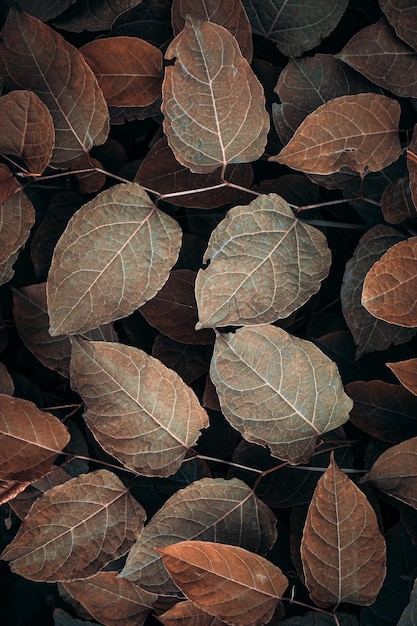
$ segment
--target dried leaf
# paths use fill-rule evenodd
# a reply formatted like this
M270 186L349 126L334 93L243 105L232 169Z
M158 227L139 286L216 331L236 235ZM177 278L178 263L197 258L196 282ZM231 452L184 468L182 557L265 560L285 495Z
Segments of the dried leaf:
M54 468L44 476L34 481L22 492L17 495L13 500L10 505L16 515L22 520L27 516L33 503L42 495L54 486L61 485L71 479L71 477L62 467L53 467Z
M381 208L385 221L392 224L399 224L405 220L417 217L417 210L414 204L410 187L410 182L407 176L394 181L387 186L382 195L381 200Z
M13 266L17 258L19 250L26 242L29 236L30 231L35 221L35 213L33 205L21 188L0 204L0 284L7 282L11 279L14 273Z
M334 604L339 605L342 601L362 605L369 605L373 603L383 583L386 572L386 551L384 539L379 529L376 515L365 496L355 484L340 470L332 459L329 467L318 483L308 511L301 544L301 555L303 563L305 582L313 601L324 607Z
M335 0L331 3L325 2L318 3L314 0L304 0L301 6L297 0L270 0L266 2L258 2L254 0L242 0L254 32L273 41L282 54L291 57L301 56L305 51L310 50L316 46L333 31L344 13L348 4L348 0Z
M196 443L202 428L208 427L208 417L191 388L187 387L177 374L152 357L137 348L109 342L89 342L79 338L72 338L71 385L81 396L87 407L84 419L101 446L126 467L141 474L151 476L170 476L179 468L188 449Z
M238 545L251 551L265 553L275 542L277 534L275 528L276 518L268 507L258 499L247 485L238 479L231 480L204 478L175 493L152 518L131 550L121 575L149 590L160 595L178 595L179 591L165 571L160 557L155 551L155 547L164 547L186 540L213 541L226 544Z
M12 92L0 97L0 153L17 156L22 158L30 172L41 174L49 163L54 145L54 128L52 118L47 107L37 95L30 91L21 90Z
M204 21L209 21L220 25L227 29L236 39L240 47L242 54L250 64L252 57L253 50L252 39L252 33L250 23L240 0L232 0L228 2L222 2L218 0L173 0L172 9L172 22L174 35L178 35L185 25L187 14Z
M359 31L335 57L338 58L361 73L374 83L401 97L417 97L417 81L415 77L417 69L417 55L415 51L397 37L391 27L383 17L378 22Z
M0 203L4 202L19 189L20 185L16 178L8 167L4 164L0 164Z
M417 394L417 358L413 358L402 361L385 363L391 369L403 386L416 396Z
M188 600L179 602L166 612L163 614L158 616L158 620L165 626L225 626L226 623L210 615L196 606L193 602Z
M66 591L85 608L92 617L106 626L142 626L153 604L157 600L157 596L146 591L127 580L117 577L117 572L107 572L103 571L85 580L77 580L62 584Z
M24 520L16 536L3 552L1 558L11 562L10 566L12 571L30 580L55 582L89 578L100 571L106 564L126 553L142 529L146 515L140 504L129 494L128 490L116 476L107 470L97 470L72 479L65 483L49 490L34 503L29 514Z
M367 171L379 171L399 158L401 150L398 134L400 107L397 101L379 94L364 93L354 95L342 96L327 102L306 117L298 128L293 137L279 154L268 159L284 164L294 169L307 173L324 175L337 172L346 166L359 173Z
M397 345L409 341L415 334L414 330L399 327L376 318L367 311L361 303L363 284L368 271L389 247L404 239L402 234L389 226L378 224L367 231L360 239L351 258L346 265L340 294L341 298L342 311L357 347L356 359L366 353L386 349L392 344Z
M298 220L285 200L276 194L260 195L247 206L237 206L230 210L211 235L203 261L210 262L207 268L198 272L195 288L199 319L196 329L215 326L264 324L286 317L305 303L320 288L321 282L328 274L331 262L331 254L324 236L319 230Z
M265 109L265 100L262 87L244 58L235 39L225 28L211 22L202 22L196 18L188 17L184 29L170 45L166 53L166 60L176 59L174 63L166 67L162 91L163 99L161 110L164 115L164 130L177 160L193 172L206 174L230 163L244 163L258 159L263 153L269 128L269 117Z
M0 479L0 505L5 504L13 500L29 486L31 482L9 481L4 481Z
M58 27L72 32L93 31L100 31L109 30L112 26L114 21L121 14L140 3L143 0L83 0L83 2L77 2L55 20L54 24Z
M217 334L210 372L210 376L216 388L222 410L226 418L248 441L269 447L273 456L286 460L293 464L308 462L314 450L317 437L326 432L334 429L346 422L353 403L344 392L336 365L311 343L290 335L278 327L266 326L239 328L235 333Z
M6 82L32 91L42 100L49 110L54 122L55 132L55 144L50 165L57 167L66 167L70 162L89 150L94 145L104 143L108 134L108 108L93 73L78 50L63 39L64 38L47 25L13 7L1 32L0 60L5 72L4 78Z
M0 394L0 475L3 480L9 480L32 481L42 476L50 470L56 458L68 443L70 436L65 426L53 415L45 411L41 411L30 401L12 397L10 395Z
M181 231L176 221L157 209L143 189L136 183L116 185L102 192L80 209L70 220L55 249L47 282L47 297L52 336L84 332L128 315L155 295L167 280L170 271L177 259L181 243Z
M96 39L82 46L80 50L96 77L108 105L123 107L142 107L150 105L160 96L162 81L162 54L158 49L143 39L121 36Z
M362 296L362 304L372 315L387 322L401 326L410 327L417 327L417 304L415 296L417 288L417 237L411 237L406 240L391 246L379 261L375 262L367 274L364 282Z
M170 575L183 592L185 596L201 609L233 626L261 626L270 620L280 599L288 585L288 581L280 569L265 559L240 547L200 541L184 541L177 544L162 548L156 548L162 557L163 562Z
M14 385L13 380L5 365L2 363L0 363L0 394L4 394L12 396L14 392Z

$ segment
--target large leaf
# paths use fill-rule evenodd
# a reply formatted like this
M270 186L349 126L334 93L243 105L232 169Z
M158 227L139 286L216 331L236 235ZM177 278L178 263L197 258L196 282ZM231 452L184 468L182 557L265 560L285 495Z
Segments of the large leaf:
M270 447L272 455L295 464L309 461L318 436L345 423L353 403L344 392L341 380L335 364L310 342L294 337L277 327L265 325L238 329L235 333L217 334L214 352L210 369L210 376L216 387L223 413L228 420L248 441Z
M380 7L391 25L393 26L399 38L406 42L410 46L416 49L417 21L417 6L409 0L379 0Z
M19 250L26 242L29 236L32 227L35 221L35 211L31 202L22 189L20 189L0 204L0 285L10 280L14 273L13 266L17 258Z
M254 33L270 39L275 43L282 54L292 57L297 57L316 46L328 35L333 31L346 9L348 0L335 0L331 2L317 2L317 0L304 0L301 6L298 0L268 0L260 2L256 0L243 0Z
M11 480L32 481L44 475L52 468L54 461L70 440L70 436L66 427L53 415L45 411L41 411L32 402L0 393L0 476L2 480Z
M346 166L359 173L367 171L379 171L399 158L401 149L398 132L400 111L399 103L395 100L379 94L363 93L354 95L342 96L326 102L305 118L290 141L278 155L272 157L268 160L285 164L294 169L307 173L324 175L337 172Z
M271 511L262 501L258 499L247 485L238 479L229 480L205 478L194 482L189 486L175 493L152 518L131 550L121 575L149 590L162 595L178 595L178 589L168 577L155 547L164 547L185 540L214 541L227 544L238 545L251 551L265 553L276 541L275 517Z
M162 555L163 562L170 575L183 592L185 596L203 610L233 626L261 626L270 620L280 599L288 585L288 581L280 569L265 559L240 547L200 541L185 541L156 550Z
M72 338L73 346L71 362L71 385L81 396L88 408L84 416L87 424L102 447L127 467L138 473L151 476L169 476L177 471L189 447L194 445L200 434L200 429L208 427L208 417L191 388L187 387L177 374L152 357L137 348L109 342L89 342L79 338Z
M55 138L52 118L47 107L37 95L30 91L21 90L12 92L0 97L0 153L8 154L21 157L30 172L40 174L44 171L51 158Z
M331 262L331 254L324 236L319 230L298 220L285 200L276 194L260 195L247 206L239 206L232 208L211 235L203 261L209 264L207 268L198 272L195 287L199 318L196 328L233 325L250 325L267 323L286 317L299 308L320 288L321 281L328 275Z
M74 32L82 32L83 30L96 31L109 30L116 18L142 2L142 0L84 0L81 2L77 2L55 20L55 25L59 28Z
M340 470L332 459L329 467L318 483L308 511L301 544L301 554L306 585L314 602L320 606L339 605L342 601L363 605L369 605L373 603L383 583L386 572L386 551L384 539L379 529L376 515L365 496L355 484Z
M114 474L106 470L98 470L72 479L65 483L49 490L34 503L15 537L2 553L1 558L10 561L12 571L33 581L68 581L77 579L88 578L99 572L107 563L118 558L126 553L142 529L146 515L140 504L129 494L128 490Z
M165 68L162 110L164 117L164 129L171 147L177 160L193 172L204 174L231 163L241 163L253 161L262 155L266 142L266 137L269 127L269 117L265 109L265 99L262 86L241 53L237 41L225 28L214 23L188 17L184 29L170 45L166 53L166 59L173 62Z
M157 209L139 184L131 183L117 185L102 192L76 212L69 222L55 249L48 277L47 288L48 309L52 335L81 333L128 315L155 295L167 280L171 269L177 259L181 243L181 231L176 221Z
M362 298L362 304L372 315L389 323L412 328L417 327L417 302L415 296L417 288L417 237L412 237L400 242L390 247L384 255L377 261L373 265L367 274L363 285Z
M33 91L45 103L53 118L55 130L55 144L50 165L66 167L70 162L89 150L94 145L101 144L106 140L108 133L108 111L106 103L93 73L78 50L64 40L62 36L40 21L12 7L1 33L0 61L4 71L4 79L13 86Z

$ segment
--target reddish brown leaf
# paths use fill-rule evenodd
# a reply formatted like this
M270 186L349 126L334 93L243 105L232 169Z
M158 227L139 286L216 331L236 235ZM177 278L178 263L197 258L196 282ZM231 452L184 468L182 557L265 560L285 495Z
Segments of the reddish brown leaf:
M55 20L54 24L59 28L74 32L91 31L107 31L112 27L113 23L118 16L141 2L143 0L83 0L81 3L77 2Z
M14 273L13 266L16 260L20 248L24 245L28 238L31 229L35 221L35 213L33 205L24 192L20 189L0 204L0 285L10 280Z
M22 158L30 172L41 174L51 159L55 135L52 117L47 107L37 95L30 91L21 90L10 92L0 98L0 153L17 156Z
M175 36L184 28L187 15L191 15L201 20L213 22L222 26L228 30L235 38L239 44L242 54L250 64L252 57L253 50L252 39L252 33L249 20L243 7L241 0L232 0L228 2L223 2L220 0L173 0L172 9L172 24Z
M346 602L362 605L369 605L373 603L383 583L386 572L386 551L384 539L379 529L375 513L363 493L338 467L333 458L330 465L318 483L309 507L301 544L301 554L306 585L314 602L323 607Z
M54 461L70 440L70 436L65 426L53 415L45 411L40 411L32 402L0 393L0 475L3 480L10 480L31 481L42 476L51 469Z
M354 405L350 415L350 420L359 428L370 435L387 442L397 443L417 435L417 398L403 387L378 380L373 380L368 382L356 381L348 384L345 388L346 392L354 401Z
M77 173L77 170L89 169L93 167L102 168L102 164L96 159L92 158L88 155L83 155L71 163L70 169L75 172L75 176L78 181L80 193L85 194L95 193L103 187L106 181L106 175L102 172L94 170L90 172Z
M279 600L288 586L288 581L280 569L262 557L239 547L201 541L184 541L164 548L156 548L162 557L163 562L170 575L188 599L195 603L197 607L233 626L260 626L267 623L272 617Z
M417 292L417 237L412 237L392 246L371 268L365 278L362 295L362 304L374 316L387 322L407 327L417 327L417 302L415 296Z
M416 396L417 394L417 358L412 358L404 361L385 363L391 369L403 386Z
M205 387L202 400L202 405L207 408L217 411L221 411L221 409L216 389L210 378L209 374L207 374Z
M32 505L38 498L54 486L61 485L71 479L71 476L61 467L52 467L54 468L43 477L31 482L24 491L18 494L13 500L10 505L16 515L22 520L27 516Z
M269 129L269 116L265 109L265 99L261 85L241 53L237 41L225 28L211 22L202 22L196 18L188 17L184 29L169 46L165 56L168 61L175 58L175 62L166 67L163 85L163 101L161 109L164 115L164 130L177 160L194 172L202 174L211 172L230 163L243 163L255 160L262 155L266 142L266 136Z
M381 198L381 208L385 221L392 224L399 224L405 220L417 217L417 210L413 202L410 186L410 182L407 176L391 182L385 189Z
M410 46L416 49L417 23L417 6L409 0L378 0L381 8L389 22L394 28L399 38L406 42Z
M22 10L39 19L45 22L53 19L62 13L72 5L77 0L49 0L46 2L37 2L37 0L19 0L17 4ZM8 5L13 3L11 2L7 2Z
M156 595L142 589L138 586L125 579L117 577L117 572L100 572L85 580L76 580L64 583L63 586L67 592L85 608L92 617L106 626L142 626L154 603L157 599Z
M13 395L14 391L14 385L13 380L6 367L3 363L0 363L0 394Z
M16 536L3 552L1 558L10 562L12 571L30 580L55 582L89 578L100 571L107 563L118 558L126 553L142 529L146 515L140 504L129 494L128 490L116 476L107 470L97 470L70 480L64 484L52 488L37 500L30 510L30 514L24 519Z
M212 352L212 345L201 345L180 343L169 338L163 335L158 335L156 338L152 347L152 355L169 368L177 372L186 384L190 385L196 379L208 372L210 365L210 360Z
M340 59L361 73L374 83L402 97L417 97L417 79L415 78L417 69L417 55L415 51L397 37L394 31L383 17L378 22L361 30L353 37L336 57Z
M397 101L378 94L363 93L355 95L338 97L325 103L305 118L290 141L279 154L268 159L287 165L302 172L316 174L331 174L337 172L346 166L359 173L367 171L378 171L398 159L401 153L398 131L400 107Z
M165 626L226 626L226 623L198 608L193 602L187 600L178 603L162 615L158 615L158 620Z
M50 164L56 167L66 167L70 162L89 150L94 145L104 143L108 134L108 108L93 73L78 50L63 39L63 37L47 25L32 17L12 7L1 33L0 60L5 72L4 79L8 84L33 91L42 100L49 110L54 122L55 132L55 145Z
M131 107L143 107L151 104L161 95L162 75L162 53L155 47L146 41L135 37L121 37L97 38L79 49L96 76L108 106Z
M0 506L13 500L29 486L31 482L10 481L6 481L0 480Z

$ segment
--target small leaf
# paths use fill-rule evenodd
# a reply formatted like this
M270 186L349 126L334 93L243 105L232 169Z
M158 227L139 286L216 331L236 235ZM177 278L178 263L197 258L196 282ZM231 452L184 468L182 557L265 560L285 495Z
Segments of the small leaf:
M19 189L5 201L1 202L0 207L0 284L7 282L11 279L14 273L13 266L17 258L19 250L26 242L29 236L32 227L35 221L35 211L31 202L22 189Z
M116 185L102 192L76 212L69 222L55 249L48 277L47 288L48 309L51 327L51 336L81 333L128 315L155 295L167 280L171 269L177 259L181 243L181 231L176 221L156 208L144 190L134 183Z
M14 392L14 385L13 380L5 365L2 363L0 363L0 394L4 394L12 396Z
M193 172L204 174L231 163L244 163L258 159L263 153L269 128L269 117L265 109L265 99L261 85L242 55L235 39L225 28L211 22L204 22L189 16L183 30L170 45L166 53L166 60L176 59L174 63L166 67L162 91L163 95L162 111L164 115L164 130L177 160Z
M89 155L83 155L71 163L70 170L74 171L74 175L78 182L79 190L81 194L90 194L98 191L106 184L106 174L98 169L86 172L78 172L78 170L90 169L93 167L102 168L102 164L98 160L93 158Z
M410 181L407 176L391 182L385 189L381 198L381 208L385 221L392 224L398 224L406 220L417 217L417 210L414 204L410 187Z
M233 626L260 626L267 623L272 617L279 600L288 586L288 581L279 568L273 565L267 560L240 547L200 541L184 541L177 544L162 548L157 548L170 575L188 599L195 603L197 607Z
M286 460L293 464L308 462L314 450L317 437L326 432L334 429L346 422L353 403L344 392L336 365L311 343L290 335L278 327L265 325L238 329L235 333L217 334L210 372L210 376L216 388L222 410L226 418L243 436L248 441L269 447L273 456Z
M364 282L362 294L362 304L372 315L389 323L407 327L417 327L417 304L415 296L417 289L417 237L411 237L408 239L400 242L390 247L387 251L371 268L367 274Z
M383 583L386 572L386 551L384 539L378 527L376 515L365 496L355 484L340 470L332 459L329 467L318 483L308 511L301 544L301 554L306 585L314 602L323 607L344 602L348 602L361 605L369 605L373 603Z
M200 429L208 427L208 417L191 388L187 387L177 374L143 351L133 347L109 342L89 342L79 338L72 338L71 385L81 396L87 407L84 419L101 446L129 469L147 476L170 476L178 470L189 447L194 445L200 434Z
M114 474L106 470L97 470L88 474L83 474L49 490L34 503L15 537L2 553L1 558L11 562L10 566L12 571L30 580L53 582L89 578L100 571L105 565L126 553L142 529L146 515L140 504L129 494L128 490Z
M399 621L397 626L408 626L411 624L417 623L417 580L416 578L413 588L409 603L402 613Z
M416 396L417 394L417 358L413 358L402 361L386 363L387 366L391 369L403 386Z
M279 154L268 159L306 173L317 174L331 174L339 171L346 166L359 173L367 171L379 171L399 158L401 151L398 133L400 110L399 104L396 100L377 94L364 93L339 97L325 103L305 118L290 141Z
M188 600L179 602L163 614L158 616L158 620L165 626L226 626L226 623L198 608L193 602Z
M198 329L215 326L264 324L286 317L299 308L320 288L321 281L328 275L331 261L331 254L324 236L319 230L298 220L285 200L276 194L260 195L247 206L237 206L230 210L211 235L203 261L210 262L207 268L198 272L195 287L199 316Z
M0 164L0 202L3 203L19 189L20 185L16 178L8 167L4 164Z
M67 592L85 608L92 617L107 626L142 626L153 604L157 600L157 596L146 591L129 581L117 577L117 572L109 571L103 571L85 580L77 580L62 584Z
M57 457L70 440L70 436L66 427L54 416L48 412L39 410L32 402L19 398L15 398L8 395L0 394L0 475L3 480L13 480L32 481L44 475L51 469L54 462Z

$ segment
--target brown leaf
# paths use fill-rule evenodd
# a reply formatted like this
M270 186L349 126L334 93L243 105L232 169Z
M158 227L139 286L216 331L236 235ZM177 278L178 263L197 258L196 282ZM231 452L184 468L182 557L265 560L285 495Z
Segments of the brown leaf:
M128 490L114 474L106 470L97 470L88 474L83 474L49 490L34 503L29 514L24 520L16 536L3 552L1 558L11 562L10 566L12 571L30 580L54 582L89 578L100 571L106 564L126 553L142 529L146 515L140 504L129 494Z
M154 144L142 162L134 180L145 187L150 188L161 194L168 194L189 191L190 193L169 197L165 199L181 207L207 209L216 208L225 204L236 201L236 189L226 186L211 190L205 189L212 186L218 186L221 182L221 171L218 169L208 174L196 174L178 162L167 142L167 138L163 137ZM228 181L247 188L251 186L253 175L251 164L241 164L229 165L226 169L225 176ZM193 193L193 189L201 190Z
M104 143L107 137L109 127L107 106L93 73L78 50L63 39L63 37L47 25L32 17L12 7L1 33L0 60L5 72L4 77L7 84L32 91L41 99L50 111L55 126L55 144L50 165L57 167L67 167L70 162L89 150L94 145Z
M417 327L417 304L415 296L417 288L417 237L411 237L406 240L391 246L379 261L375 262L367 274L364 282L362 296L362 304L372 315L387 322L407 327Z
M407 0L380 0L379 2L381 9L391 25L395 30L399 38L406 42L410 46L416 49L417 21L417 8L414 3Z
M188 600L179 602L163 614L158 616L158 620L165 626L226 626L226 623L198 608L193 602Z
M386 363L387 366L391 369L403 386L416 396L417 394L417 358L413 358L402 361Z
M88 172L79 173L77 170L89 169L93 167L102 168L102 164L98 160L93 158L89 155L83 155L71 163L70 169L74 172L75 177L78 181L79 189L80 193L85 194L95 193L101 189L106 184L106 174L102 172L95 170Z
M100 87L109 106L130 107L143 107L151 104L161 95L162 75L162 52L142 38L120 36L96 39L81 47L80 51L97 78Z
M325 2L318 3L314 0L304 0L302 5L296 0L271 0L267 2L258 2L254 0L242 0L250 21L254 33L272 40L284 56L295 57L301 56L305 51L310 50L316 46L333 31L344 13L348 4L348 0L335 0L331 3Z
M108 31L112 26L114 21L119 15L140 3L143 0L83 0L81 3L77 2L55 20L53 25L71 32L94 31Z
M6 367L3 363L0 363L0 394L4 394L12 396L14 392L14 385L13 380Z
M252 37L252 33L250 23L240 0L232 0L228 2L219 2L219 0L173 0L172 9L172 23L174 35L178 35L180 31L184 28L186 21L186 16L190 15L203 21L209 21L220 25L227 29L236 39L240 47L242 54L250 64L253 52Z
M16 192L21 185L14 176L10 169L4 164L0 164L0 203L4 202L12 195Z
M265 325L239 328L235 333L217 334L210 370L210 376L216 388L223 413L232 426L238 430L247 441L269 447L273 456L286 460L293 464L308 462L314 450L318 436L346 422L353 403L344 392L336 365L311 343L290 335L278 327Z
M361 482L370 483L382 491L416 509L417 509L417 456L416 451L417 437L415 437L404 441L390 448L380 455L367 474L361 480Z
M375 513L363 493L338 467L332 458L330 465L318 483L308 511L301 544L301 554L306 585L314 602L323 607L346 602L367 606L374 602L386 576L386 551L384 539L379 529Z
M0 153L8 154L22 158L30 172L41 174L45 169L51 159L55 135L52 117L47 107L37 95L30 91L21 90L12 92L0 97Z
M397 37L394 31L383 17L378 22L359 31L335 57L340 59L361 73L374 83L401 97L417 97L417 79L415 78L417 69L417 55L415 51Z
M412 139L410 143L406 152L407 158L407 166L409 174L410 191L411 191L412 200L415 207L417 204L417 142L417 132L415 132L417 124L415 125Z
M17 495L13 500L10 505L16 515L22 520L27 516L32 505L38 498L53 487L58 485L62 485L72 478L62 467L54 467L46 475L30 483L25 490Z
M50 0L40 3L35 0L19 0L17 4L24 11L44 22L51 20L58 16L71 6L77 0ZM12 4L11 2L7 2L7 4Z
M118 578L117 572L109 571L99 573L85 580L76 580L64 583L63 586L69 594L84 607L93 618L106 626L142 626L153 604L157 600L157 596L142 589L138 586L123 578Z
M156 338L152 347L152 356L156 358L169 368L178 373L185 383L189 385L195 380L208 372L210 366L210 362L212 351L212 345L201 345L180 343L160 334Z
M205 345L214 343L214 332L210 329L196 331L195 326L198 320L197 306L194 293L194 288L196 273L186 268L172 271L167 281L160 291L150 300L140 307L140 311L149 324L156 328L165 335L176 341L188 344Z
M181 230L175 220L156 208L144 190L137 183L127 183L114 186L102 192L76 212L69 222L55 249L48 277L47 288L48 309L52 335L81 333L126 316L150 299L159 291L168 278L170 270L176 262L181 244Z
M13 266L17 258L20 248L26 243L35 220L35 211L31 202L21 188L0 204L0 284L7 282L11 279L14 273Z
M230 163L244 163L258 159L263 153L269 128L269 116L265 109L265 99L262 86L241 53L237 41L225 28L211 22L202 22L196 18L188 17L184 29L170 45L166 53L166 60L176 59L174 63L166 67L162 91L163 99L161 110L164 115L163 127L176 159L193 172L206 174Z
M407 176L391 182L385 189L381 198L381 208L385 221L392 224L399 224L405 220L417 217L417 210L414 204L410 187L410 182Z
M47 412L39 410L32 402L0 393L0 475L3 480L17 480L24 481L37 479L49 471L57 457L70 440L69 432L59 419Z
M203 478L180 490L173 495L152 518L135 544L131 549L121 575L149 590L160 595L178 595L179 591L165 571L160 557L155 551L155 547L165 547L185 540L214 541L224 544L238 545L252 552L264 553L274 545L277 535L275 528L276 518L268 507L254 495L253 491L244 483L236 478L231 480Z
M288 581L280 569L262 557L254 554L240 547L201 541L184 541L177 544L162 548L156 548L161 555L163 562L171 577L187 598L193 602L201 609L233 626L260 626L267 623L272 617L279 600L288 586Z
M269 160L285 164L292 168L306 173L319 174L330 174L340 171L344 165L359 173L367 171L379 171L399 158L401 151L398 133L400 106L397 101L378 94L363 93L349 96L342 96L327 102L306 117L298 128L293 137L278 155L269 158Z
M5 504L13 500L29 486L31 482L9 481L4 481L0 479L0 505Z
M357 347L356 358L376 350L385 350L392 344L397 345L409 341L415 334L414 330L400 327L376 318L367 311L361 303L363 284L368 271L389 247L404 239L403 235L398 231L386 225L378 224L367 231L360 239L351 258L346 265L340 294L341 298L342 311Z
M188 449L196 443L202 428L208 427L208 417L191 388L187 387L177 374L152 357L137 348L109 342L89 342L79 338L72 338L71 386L79 393L86 405L85 421L102 447L126 467L141 474L151 476L170 476L178 470Z
M406 439L417 435L417 398L400 385L392 384L379 380L373 380L368 382L356 381L348 384L345 388L346 392L354 401L354 405L350 415L351 422L365 432L383 441L398 443Z
M248 205L233 207L212 233L203 260L208 266L197 273L195 288L199 320L196 329L219 326L264 324L286 317L305 303L320 288L321 282L328 274L331 262L331 254L324 236L319 230L298 220L285 200L276 194L260 195Z

